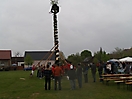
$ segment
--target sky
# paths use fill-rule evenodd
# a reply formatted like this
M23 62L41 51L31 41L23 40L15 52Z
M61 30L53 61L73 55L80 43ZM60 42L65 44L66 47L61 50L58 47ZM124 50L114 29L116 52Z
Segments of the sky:
M59 0L60 13L59 11L58 16L58 25L59 45L59 49L64 53L66 57L72 54L79 53L84 50L88 50L93 53L99 51L101 46L105 52L109 53L114 51L116 47L123 49L124 48L131 48L132 46L132 8L132 0ZM13 53L19 52L22 56L26 50L50 50L54 46L53 25L53 16L50 12L51 5L49 0L0 0L0 49L11 49Z

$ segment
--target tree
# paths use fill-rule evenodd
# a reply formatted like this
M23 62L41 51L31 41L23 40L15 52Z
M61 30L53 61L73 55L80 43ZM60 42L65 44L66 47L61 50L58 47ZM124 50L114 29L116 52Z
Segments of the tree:
M71 62L72 62L72 64L76 66L78 63L82 62L82 59L80 54L78 53L74 54L72 54L68 56L67 60Z
M33 61L30 55L27 55L24 59L25 64L28 65L29 68L29 65L32 65Z
M127 56L132 57L132 48L129 49L124 49L122 52L122 57L120 58L125 57L129 57Z
M83 60L88 57L92 57L91 51L85 50L81 52L81 54L82 60Z
M120 59L121 58L130 56L131 58L132 54L132 48L128 49L123 49L116 47L114 51L113 52L109 54L111 58L115 58Z
M93 61L95 64L99 63L99 61L95 56L93 60Z
M15 57L20 57L21 56L20 52L15 52Z
M101 47L99 52L98 50L95 54L94 52L94 59L95 57L94 62L96 59L96 62L101 62L104 61L105 62L110 59L109 56L110 55L107 55L105 51L101 50L103 49ZM98 60L99 61L97 61L97 60Z
M113 58L119 58L123 57L123 50L125 50L117 47L116 47L114 51L112 52Z

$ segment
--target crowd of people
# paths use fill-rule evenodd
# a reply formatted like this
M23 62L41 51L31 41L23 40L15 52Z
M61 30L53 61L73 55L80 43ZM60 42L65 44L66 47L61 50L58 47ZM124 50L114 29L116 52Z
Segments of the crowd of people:
M43 65L37 67L37 77L41 79L44 78L45 84L44 86L45 90L50 90L51 88L51 79L54 80L54 90L60 90L62 89L61 82L62 76L66 76L69 81L71 90L75 90L78 84L79 89L80 88L82 88L83 80L82 78L84 78L84 83L88 83L88 73L91 69L91 73L93 80L93 82L96 82L96 74L97 70L98 72L99 77L101 83L102 81L102 74L112 74L123 73L130 74L132 70L132 64L130 63L113 62L109 62L103 63L105 62L101 62L97 64L91 63L78 63L77 67L76 65L75 67L72 63L68 63L64 65L60 66L56 64L53 64L51 67L51 64L47 64L47 66L41 66ZM35 66L33 66L32 70L31 75L33 75L35 68ZM123 69L124 72L120 72L119 69Z
M88 83L88 71L90 67L91 69L93 80L93 82L96 82L96 65L92 63L90 64L84 64L86 63L82 64L80 63L76 66L75 66L71 63L67 63L67 64L60 66L56 64L53 64L52 66L49 64L46 65L48 66L43 66L39 64L37 68L35 68L35 65L33 65L32 71L31 74L32 77L35 70L36 69L37 69L37 77L40 79L44 78L45 84L44 86L45 90L50 90L51 88L51 79L54 80L54 90L58 90L56 89L60 90L62 89L61 86L61 82L62 76L68 77L66 78L70 81L71 89L71 90L75 90L76 88L76 82L78 85L79 88L82 88L82 81L83 79L82 79L84 75L84 81L86 83ZM75 81L77 80L77 82Z
M102 76L100 75L105 74L132 74L132 62L127 62L113 61L108 61L105 63L103 62L98 64L97 67L98 67L98 71L100 79L101 81L102 79L101 80Z
M117 73L130 74L132 72L132 68L130 67L132 67L132 63L130 62L121 62L117 61L115 62L107 62L104 67L104 73L111 74L119 74Z

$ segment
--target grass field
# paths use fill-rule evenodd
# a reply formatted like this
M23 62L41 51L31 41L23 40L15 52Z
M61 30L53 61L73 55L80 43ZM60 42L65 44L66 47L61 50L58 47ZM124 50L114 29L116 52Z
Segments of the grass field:
M29 75L30 73L30 71L1 71L0 74L0 99L132 99L132 91L126 89L126 85L124 89L121 85L121 87L119 90L114 82L109 82L109 85L104 84L98 81L98 73L97 76L97 80L94 84L92 81L92 77L90 71L89 74L89 82L85 84L83 80L83 88L81 89L78 88L78 85L76 90L70 90L70 84L66 77L63 77L62 82L62 90L56 90L58 91L53 90L54 88L54 83L52 80L52 89L47 91L44 90L44 79L39 79L34 75L35 76L31 78ZM77 86L77 83L76 84Z

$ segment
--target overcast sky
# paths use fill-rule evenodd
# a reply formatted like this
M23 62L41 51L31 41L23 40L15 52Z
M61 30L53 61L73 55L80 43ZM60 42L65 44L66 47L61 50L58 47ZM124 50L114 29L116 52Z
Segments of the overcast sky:
M59 49L64 52L66 56L80 52L84 50L89 50L93 53L99 50L101 46L107 53L114 51L115 47L124 48L128 48L132 47L132 0L59 0L60 11L58 14L58 18L59 40ZM50 4L50 0L0 0L0 49L11 49L14 53L19 51L22 55L25 50L50 50L54 46L53 39L53 21L52 14L49 13L51 5Z

